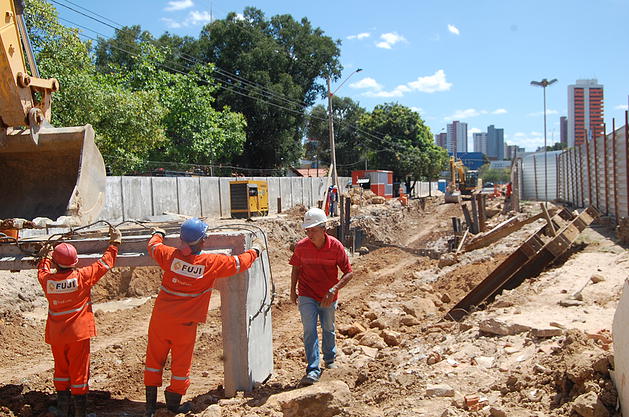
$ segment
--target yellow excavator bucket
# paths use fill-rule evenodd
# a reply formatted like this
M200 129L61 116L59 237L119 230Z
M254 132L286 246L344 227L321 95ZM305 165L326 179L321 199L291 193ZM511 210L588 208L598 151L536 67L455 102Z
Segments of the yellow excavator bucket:
M69 225L87 224L97 219L104 203L106 179L104 161L94 141L94 131L91 125L64 128L43 127L38 130L35 141L29 130L10 129L0 136L0 219L21 218L29 220L39 217L47 218Z

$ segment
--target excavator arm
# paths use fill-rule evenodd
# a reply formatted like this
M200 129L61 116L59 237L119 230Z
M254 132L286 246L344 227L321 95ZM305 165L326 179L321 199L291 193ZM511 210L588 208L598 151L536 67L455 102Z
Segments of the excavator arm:
M23 0L0 0L0 60L0 193L4 202L0 205L0 220L15 218L32 219L42 217L70 225L78 225L88 223L96 219L104 203L105 181L105 168L103 159L94 141L94 131L90 125L75 127L54 128L49 123L51 116L51 95L60 88L58 80L40 78L24 22L23 13Z

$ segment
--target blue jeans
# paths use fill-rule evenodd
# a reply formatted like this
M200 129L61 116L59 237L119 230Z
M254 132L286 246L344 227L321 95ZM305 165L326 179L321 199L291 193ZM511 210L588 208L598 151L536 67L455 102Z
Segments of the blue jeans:
M306 374L318 377L321 375L319 345L318 334L317 329L318 319L320 320L322 329L322 347L324 360L326 364L334 362L336 355L335 324L335 312L337 305L336 301L327 308L322 308L319 302L312 298L303 296L298 296L298 304L303 326L303 337L307 363Z

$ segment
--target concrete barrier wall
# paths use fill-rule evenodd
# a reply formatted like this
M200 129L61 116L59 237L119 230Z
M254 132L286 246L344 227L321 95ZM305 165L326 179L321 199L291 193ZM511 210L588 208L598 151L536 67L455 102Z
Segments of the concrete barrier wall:
M139 220L168 213L190 216L219 217L231 217L231 208L229 190L229 182L236 178L202 177L125 177L113 176L107 177L105 206L101 214L101 218L113 222L119 222L125 220ZM282 212L300 204L310 207L316 207L318 199L322 201L328 178L276 177L251 177L246 179L267 181L269 185L269 211L276 214L278 210L277 198L281 197ZM339 177L339 183L346 184L349 178Z

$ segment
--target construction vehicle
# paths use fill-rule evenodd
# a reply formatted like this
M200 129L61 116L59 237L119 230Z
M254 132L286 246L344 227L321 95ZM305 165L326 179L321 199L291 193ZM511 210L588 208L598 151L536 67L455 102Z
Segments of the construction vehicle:
M462 195L470 195L482 188L482 181L478 176L478 171L474 170L466 170L461 160L456 160L454 156L451 156L449 161L450 173L450 181L446 187L445 198L445 203L455 203L460 201Z
M24 5L23 0L0 0L0 6L4 21L0 27L0 193L2 200L0 207L0 220L16 218L31 220L40 217L68 225L78 225L88 223L97 218L104 203L106 175L104 161L94 141L94 132L91 125L55 128L50 125L52 93L59 90L59 82L53 78L43 80L40 76L27 33L23 15Z

